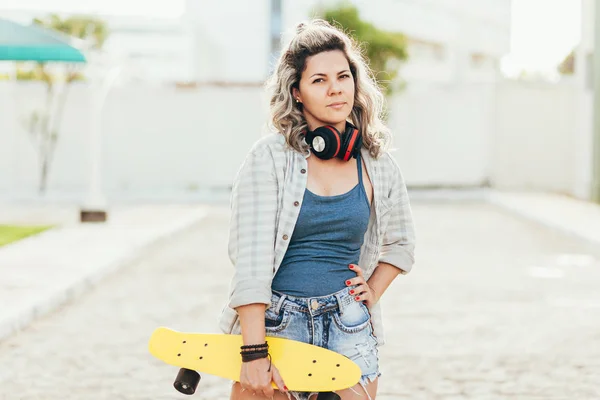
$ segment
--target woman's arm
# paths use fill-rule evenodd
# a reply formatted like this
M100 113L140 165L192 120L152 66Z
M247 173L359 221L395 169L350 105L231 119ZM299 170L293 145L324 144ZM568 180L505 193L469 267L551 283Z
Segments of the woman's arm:
M406 274L410 272L414 263L415 235L414 225L411 208L406 186L401 172L397 162L393 159L391 155L388 155L393 166L393 181L389 197L392 202L388 223L383 238L379 260L379 264L383 263L392 265L399 269L399 273Z
M260 344L265 342L265 304L258 303L238 307L236 310L240 318L241 329L242 333L243 341L245 345L254 344Z
M229 246L229 255L235 271L231 286L229 307L235 309L239 317L244 345L257 345L264 344L266 339L265 324L265 306L270 303L272 282L278 200L278 184L275 171L275 164L271 153L264 143L258 142L248 154L237 175L232 189ZM271 398L274 392L270 381L275 382L280 390L285 390L285 384L275 365L271 364L271 358L260 358L255 360L243 362L240 373L240 387Z
M363 272L358 265L349 265L350 269L357 273L357 277L349 280L349 285L358 285L354 293L356 301L364 301L369 308L376 304L393 281L400 274L407 274L411 269L414 263L414 256L415 238L412 214L406 187L400 170L394 159L389 155L392 169L390 171L391 177L388 179L393 179L390 192L390 198L392 205L386 230L383 235L380 257L377 266L368 280L364 278Z
M402 271L390 264L384 263L379 263L377 267L369 279L365 280L362 269L357 264L352 264L348 267L357 274L357 277L349 280L349 286L357 285L352 294L355 295L355 301L364 301L368 308L370 308L378 302L384 293L393 281Z
M235 309L249 304L262 303L264 316L264 305L270 303L271 295L271 284L273 277L273 268L278 200L278 184L276 176L274 160L267 146L259 142L250 152L240 168L233 185L231 199L231 211L229 241L229 256L234 268L234 274L231 284L231 292L229 300L229 307Z
M373 293L373 304L377 303L381 298L383 294L387 289L393 281L402 271L390 264L380 262L367 282Z

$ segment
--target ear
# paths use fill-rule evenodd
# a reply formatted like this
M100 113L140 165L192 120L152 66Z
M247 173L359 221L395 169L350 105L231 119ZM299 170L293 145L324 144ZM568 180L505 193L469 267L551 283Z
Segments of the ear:
M294 101L298 101L302 102L302 99L299 90L295 87L292 88L292 93L294 100Z

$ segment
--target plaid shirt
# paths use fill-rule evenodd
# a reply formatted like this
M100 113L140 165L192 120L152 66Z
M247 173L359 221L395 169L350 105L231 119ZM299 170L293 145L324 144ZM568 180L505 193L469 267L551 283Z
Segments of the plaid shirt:
M296 223L307 182L307 159L309 154L304 155L286 145L283 134L270 134L256 142L246 157L237 174L232 189L229 246L229 255L235 271L231 281L229 299L219 318L220 329L226 333L240 333L239 319L234 308L253 303L270 304L272 280L283 259ZM400 269L402 274L409 273L414 262L414 229L410 204L405 184L400 170L390 153L385 153L375 160L364 147L362 154L374 191L374 201L358 264L364 272L365 279L369 279L379 262L389 263ZM383 327L380 307L378 302L371 310L373 329L380 345L384 343ZM308 283L313 277L306 277Z

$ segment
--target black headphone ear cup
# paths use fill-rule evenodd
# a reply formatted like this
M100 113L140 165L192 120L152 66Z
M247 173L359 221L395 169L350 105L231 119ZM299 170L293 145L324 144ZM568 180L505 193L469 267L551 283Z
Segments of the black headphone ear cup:
M342 150L339 156L342 160L347 161L352 157L356 156L357 149L360 149L360 145L362 137L359 132L355 127L349 124L344 135Z
M325 159L335 158L341 151L341 136L335 128L331 126L323 126L311 131L306 134L305 139L313 152L318 158Z
M342 148L344 154L347 149L348 149L348 146L352 138L352 129L349 127L347 127L342 139ZM339 154L342 156L343 156L343 154Z
M353 151L355 158L359 154L362 148L363 142L363 138L362 134L359 134L354 151L354 153Z

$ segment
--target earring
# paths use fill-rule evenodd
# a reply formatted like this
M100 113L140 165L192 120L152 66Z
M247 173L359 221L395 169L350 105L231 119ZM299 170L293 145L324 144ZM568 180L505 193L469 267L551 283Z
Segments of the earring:
M299 99L296 99L296 103L300 103Z

